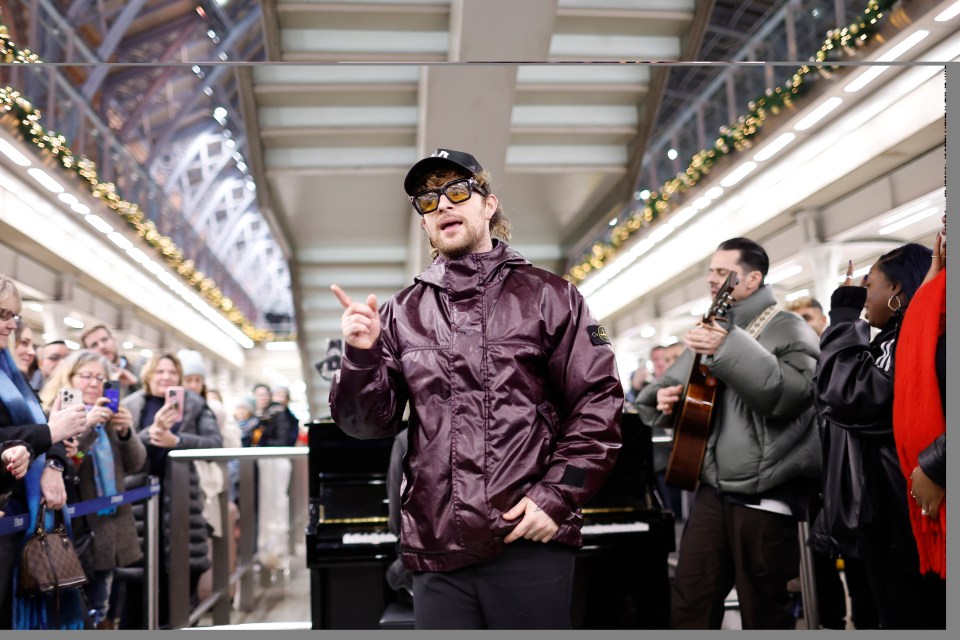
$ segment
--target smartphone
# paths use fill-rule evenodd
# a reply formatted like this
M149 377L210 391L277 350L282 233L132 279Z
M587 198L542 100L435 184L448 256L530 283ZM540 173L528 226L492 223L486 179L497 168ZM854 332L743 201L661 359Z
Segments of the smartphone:
M120 392L120 385L119 381L109 380L104 383L103 397L107 397L109 401L105 406L115 413L119 410Z
M62 388L59 393L61 408L62 409L75 404L83 404L83 394L78 388Z
M184 414L184 407L185 389L181 386L172 386L167 388L166 395L166 404L175 406L177 408L176 421L179 422L183 420Z

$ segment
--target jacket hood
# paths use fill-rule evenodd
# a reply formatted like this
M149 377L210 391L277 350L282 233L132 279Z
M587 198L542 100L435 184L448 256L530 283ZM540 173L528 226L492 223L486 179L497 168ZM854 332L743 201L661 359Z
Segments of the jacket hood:
M488 252L471 254L455 259L448 259L440 256L414 280L437 287L455 291L492 284L505 277L508 269L531 264L505 242L493 239L493 250Z

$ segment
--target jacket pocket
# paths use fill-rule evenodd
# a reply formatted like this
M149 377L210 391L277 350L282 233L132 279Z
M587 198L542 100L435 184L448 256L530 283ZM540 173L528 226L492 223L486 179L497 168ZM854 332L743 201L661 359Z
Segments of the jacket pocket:
M558 416L553 406L548 400L536 406L536 411L546 423L551 440L556 438L558 436L559 422Z

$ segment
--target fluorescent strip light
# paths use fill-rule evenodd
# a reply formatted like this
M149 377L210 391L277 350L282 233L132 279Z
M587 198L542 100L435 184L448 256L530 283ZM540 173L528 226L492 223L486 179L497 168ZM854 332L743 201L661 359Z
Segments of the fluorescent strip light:
M17 149L11 145L4 139L0 139L0 153L2 153L10 159L15 164L22 167L27 167L31 166L31 161Z
M50 192L58 194L63 192L64 188L60 184L41 169L37 168L32 168L27 171L29 175Z
M77 329L83 329L85 325L84 322L71 316L65 316L63 319L63 323L68 326Z
M887 226L914 214L922 210L925 210L932 206L934 206L930 199L925 199L921 202L912 204L911 206L906 206L900 211L889 216L881 221L880 226ZM940 196L941 202L943 196Z
M141 265L146 266L150 259L143 251L135 247L131 247L126 250L127 255L136 262Z
M27 306L34 311L38 312L42 312L43 310L43 305L39 303L29 303Z
M882 227L878 231L878 235L888 235L922 220L926 218L941 214L941 209L938 207L932 207L932 208L924 210L902 219L892 224Z
M785 301L790 302L810 295L809 289L805 288L785 295Z
M934 18L934 22L945 22L950 20L960 14L960 0L946 9Z
M91 209L87 206L79 202L77 202L71 205L71 209L75 212L81 215L86 215L90 213Z
M802 265L794 265L785 268L773 273L768 273L767 277L764 280L765 284L770 285L776 284L800 273L803 271Z
M887 62L894 61L921 42L928 36L930 32L926 30L920 29L913 33L901 42L877 58L876 62ZM859 91L865 87L875 79L890 68L889 66L872 66L844 87L844 92L853 93Z
M814 109L794 126L794 130L801 131L809 129L834 110L843 102L842 98L834 96L828 99Z
M73 205L79 202L78 198L74 195L68 192L64 192L57 195L61 201L68 205Z
M129 350L133 349L135 345L132 341L125 341L121 344L123 348Z
M652 241L656 243L661 241L667 237L674 231L674 227L668 225L662 225L657 228L651 233L649 237Z
M145 348L140 350L140 353L142 357L147 359L151 358L153 354L152 350L148 349L149 348Z
M711 200L705 196L701 196L693 201L690 206L698 211L707 208L710 204Z
M640 336L644 338L650 338L656 335L656 330L653 326L647 325L642 328L640 332Z
M719 186L715 186L708 190L703 196L707 198L712 201L722 196L724 192L723 188Z
M796 135L791 132L787 132L774 139L770 144L765 147L754 156L754 160L758 162L765 161L769 159L796 139Z
M76 342L71 340L64 340L65 345L70 349L73 350L78 350L80 347L79 343Z
M686 207L670 218L668 224L675 229L679 227L688 221L696 215L698 211L692 207Z
M280 341L278 342L269 342L265 344L265 349L268 351L295 351L297 348L297 343L293 341Z
M99 231L105 234L109 234L113 231L113 227L111 226L101 218L93 213L89 215L86 215L85 220L92 226Z
M108 239L122 250L126 251L133 248L133 243L125 236L115 231L107 235Z
M757 166L756 162L748 161L739 166L739 167L722 179L720 183L723 187L731 187L735 185L755 170Z

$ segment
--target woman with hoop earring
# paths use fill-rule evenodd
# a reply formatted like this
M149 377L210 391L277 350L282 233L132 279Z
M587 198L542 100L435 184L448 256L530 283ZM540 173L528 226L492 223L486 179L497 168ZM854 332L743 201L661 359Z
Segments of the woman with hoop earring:
M919 561L908 513L906 481L900 467L893 432L893 378L896 343L902 316L931 265L931 249L911 242L881 256L858 286L853 283L851 262L844 282L831 296L831 325L821 337L821 354L815 377L815 402L825 425L822 433L823 457L822 509L811 530L810 545L825 554L861 561L879 616L881 628L898 629L944 628L943 588L919 575ZM871 327L880 331L871 341Z

